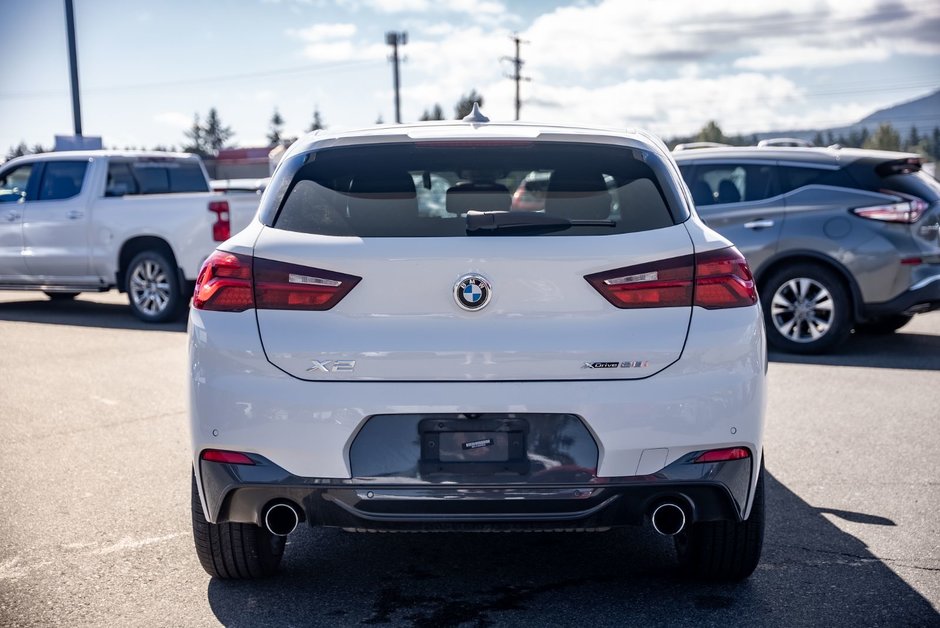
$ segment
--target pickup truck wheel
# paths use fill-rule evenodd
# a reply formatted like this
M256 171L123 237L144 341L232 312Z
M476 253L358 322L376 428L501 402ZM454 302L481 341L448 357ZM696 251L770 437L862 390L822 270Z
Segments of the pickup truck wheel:
M722 521L694 523L688 530L676 535L675 544L681 572L692 578L708 581L738 581L747 578L755 569L759 561L762 549L765 522L764 469L762 461L750 515L744 522Z
M760 291L768 342L776 348L788 352L803 354L818 354L832 350L844 341L851 332L852 324L851 301L848 290L834 271L819 265L810 263L798 263L778 269L762 283Z
M164 322L176 319L183 309L183 300L181 296L179 281L175 267L162 252L155 251L142 251L131 260L126 273L125 288L129 298L131 309L135 316L145 322Z
M80 294L79 292L43 292L51 301L65 301L72 300Z
M270 576L277 572L284 550L286 537L273 535L261 526L241 523L209 523L205 518L193 475L192 485L191 504L194 542L197 556L202 566L209 575L221 579L254 579Z

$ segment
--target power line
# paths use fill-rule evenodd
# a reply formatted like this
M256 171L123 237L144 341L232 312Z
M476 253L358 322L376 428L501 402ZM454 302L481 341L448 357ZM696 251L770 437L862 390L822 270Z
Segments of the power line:
M381 61L371 60L329 65L303 66L273 70L241 73L226 75L155 82L105 86L84 89L83 93L109 93L125 91L143 90L179 86L218 83L265 77L299 74L315 74L373 65L377 65ZM60 89L22 92L14 92L0 93L0 99L27 98L57 97L65 92Z

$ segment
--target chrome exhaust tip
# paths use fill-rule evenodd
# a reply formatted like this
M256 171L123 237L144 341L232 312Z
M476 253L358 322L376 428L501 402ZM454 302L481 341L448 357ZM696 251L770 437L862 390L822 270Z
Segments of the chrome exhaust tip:
M652 512L651 517L653 527L656 532L665 536L673 536L680 533L686 527L686 518L685 511L677 504L670 502L660 503Z
M278 536L287 536L296 529L300 519L299 514L295 507L288 503L277 503L268 508L264 516L264 524L266 529L271 533Z

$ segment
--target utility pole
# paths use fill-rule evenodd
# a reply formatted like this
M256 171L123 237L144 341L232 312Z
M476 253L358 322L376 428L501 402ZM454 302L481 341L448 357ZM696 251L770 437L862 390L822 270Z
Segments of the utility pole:
M401 124L400 104L399 58L398 49L399 45L407 45L407 32L400 32L390 31L386 33L386 44L392 46L393 51L391 58L393 65L393 69L395 112L395 120L397 124Z
M74 19L73 4L72 0L65 0L65 6L70 72L70 77L74 130L74 134L80 138L82 135L82 131L77 58Z
M514 41L515 47L515 57L502 57L501 60L511 61L514 65L514 73L506 77L515 80L515 121L520 119L521 100L520 95L520 81L530 81L531 78L521 76L521 68L524 63L520 56L520 44L529 42L520 39L516 32L510 38Z

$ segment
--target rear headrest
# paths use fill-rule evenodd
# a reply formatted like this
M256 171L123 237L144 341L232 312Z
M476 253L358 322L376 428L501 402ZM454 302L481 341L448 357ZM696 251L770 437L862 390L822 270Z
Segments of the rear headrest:
M600 220L609 218L611 211L611 197L602 174L596 172L555 170L552 174L548 185L545 206L546 213L577 220Z
M724 179L719 182L717 203L731 203L740 202L741 198L741 195L736 185L729 179Z
M350 183L348 207L349 220L356 225L393 224L403 221L411 221L418 217L418 206L415 185L412 177L407 171L372 174L355 179Z
M511 196L506 186L493 182L466 182L455 185L446 191L446 209L449 214L461 215L471 210L484 211L509 211L511 204Z
M708 183L703 180L698 180L693 186L691 190L693 201L696 206L702 206L712 204L716 201L712 190Z

